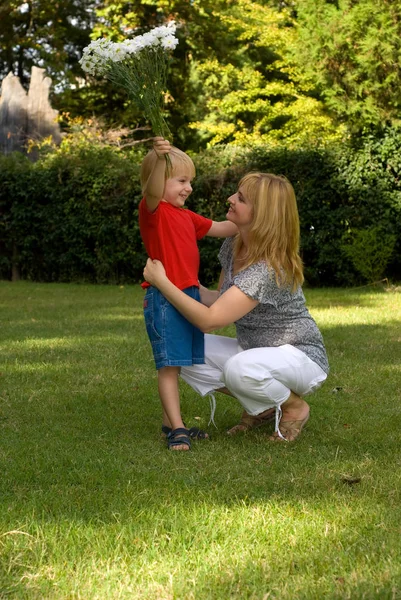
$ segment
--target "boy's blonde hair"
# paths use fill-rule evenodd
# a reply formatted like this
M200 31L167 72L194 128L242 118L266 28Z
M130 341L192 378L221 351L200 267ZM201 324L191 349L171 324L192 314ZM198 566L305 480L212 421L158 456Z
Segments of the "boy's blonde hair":
M299 218L295 193L291 183L283 176L256 172L245 175L238 184L245 197L253 204L253 217L249 232L248 248L244 260L244 268L263 260L275 270L277 285L288 284L292 286L293 291L304 282L302 261L299 254L300 232ZM237 256L243 244L240 236L236 238L235 253Z
M171 164L166 165L165 179L182 175L190 177L190 180L194 178L196 173L194 164L191 158L187 154L176 147L172 146L170 151L168 154ZM143 190L154 168L157 161L160 160L153 148L145 157L142 162L140 172L140 178L142 190Z

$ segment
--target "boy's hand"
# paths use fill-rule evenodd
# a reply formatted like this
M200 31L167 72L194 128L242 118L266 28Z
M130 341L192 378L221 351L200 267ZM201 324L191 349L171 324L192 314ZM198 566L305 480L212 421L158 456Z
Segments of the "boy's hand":
M166 273L163 264L158 260L153 260L148 257L143 273L144 277L146 281L155 287L158 287L158 284L166 278Z
M154 137L153 140L153 148L156 153L159 157L163 157L170 152L171 148L171 146L170 142L166 140L162 137Z

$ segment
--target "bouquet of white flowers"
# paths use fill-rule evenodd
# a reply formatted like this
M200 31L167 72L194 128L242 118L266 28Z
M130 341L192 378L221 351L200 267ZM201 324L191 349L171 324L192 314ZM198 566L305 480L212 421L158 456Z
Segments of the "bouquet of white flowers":
M157 27L142 35L117 43L112 42L104 37L92 42L84 49L80 63L84 71L92 75L105 77L109 80L125 89L129 97L138 107L150 122L154 135L163 137L171 140L171 135L163 115L164 97L166 90L166 82L170 55L169 51L173 50L179 42L175 35L176 27L174 21L170 21L166 26Z

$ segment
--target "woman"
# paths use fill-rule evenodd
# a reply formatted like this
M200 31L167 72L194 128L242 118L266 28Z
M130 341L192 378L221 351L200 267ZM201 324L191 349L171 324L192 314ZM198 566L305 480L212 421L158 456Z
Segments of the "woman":
M326 378L329 370L325 348L319 329L306 308L301 286L303 282L303 269L299 251L299 220L295 194L291 184L284 177L261 173L249 173L241 179L237 193L230 197L227 219L236 224L239 232L236 237L225 240L219 254L222 270L218 292L201 287L201 304L185 295L168 280L161 262L148 259L144 272L145 279L154 286L195 326L206 333L235 322L238 339L209 334L205 340L205 364L182 368L181 375L194 389L203 395L217 391L229 393L238 399L245 410L241 423L230 432L251 428L275 417L275 432L269 439L276 441L293 441L298 437L309 416L309 406L302 397L318 388Z

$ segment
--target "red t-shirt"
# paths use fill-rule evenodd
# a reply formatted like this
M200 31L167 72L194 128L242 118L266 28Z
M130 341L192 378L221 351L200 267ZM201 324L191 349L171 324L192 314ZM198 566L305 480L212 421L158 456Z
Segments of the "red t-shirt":
M188 209L175 207L167 202L161 201L153 213L148 210L143 198L139 206L139 223L141 236L149 257L161 261L165 267L168 278L181 290L191 286L199 286L198 275L200 260L197 240L201 239L208 233L213 221ZM144 282L141 287L148 287L149 283Z

